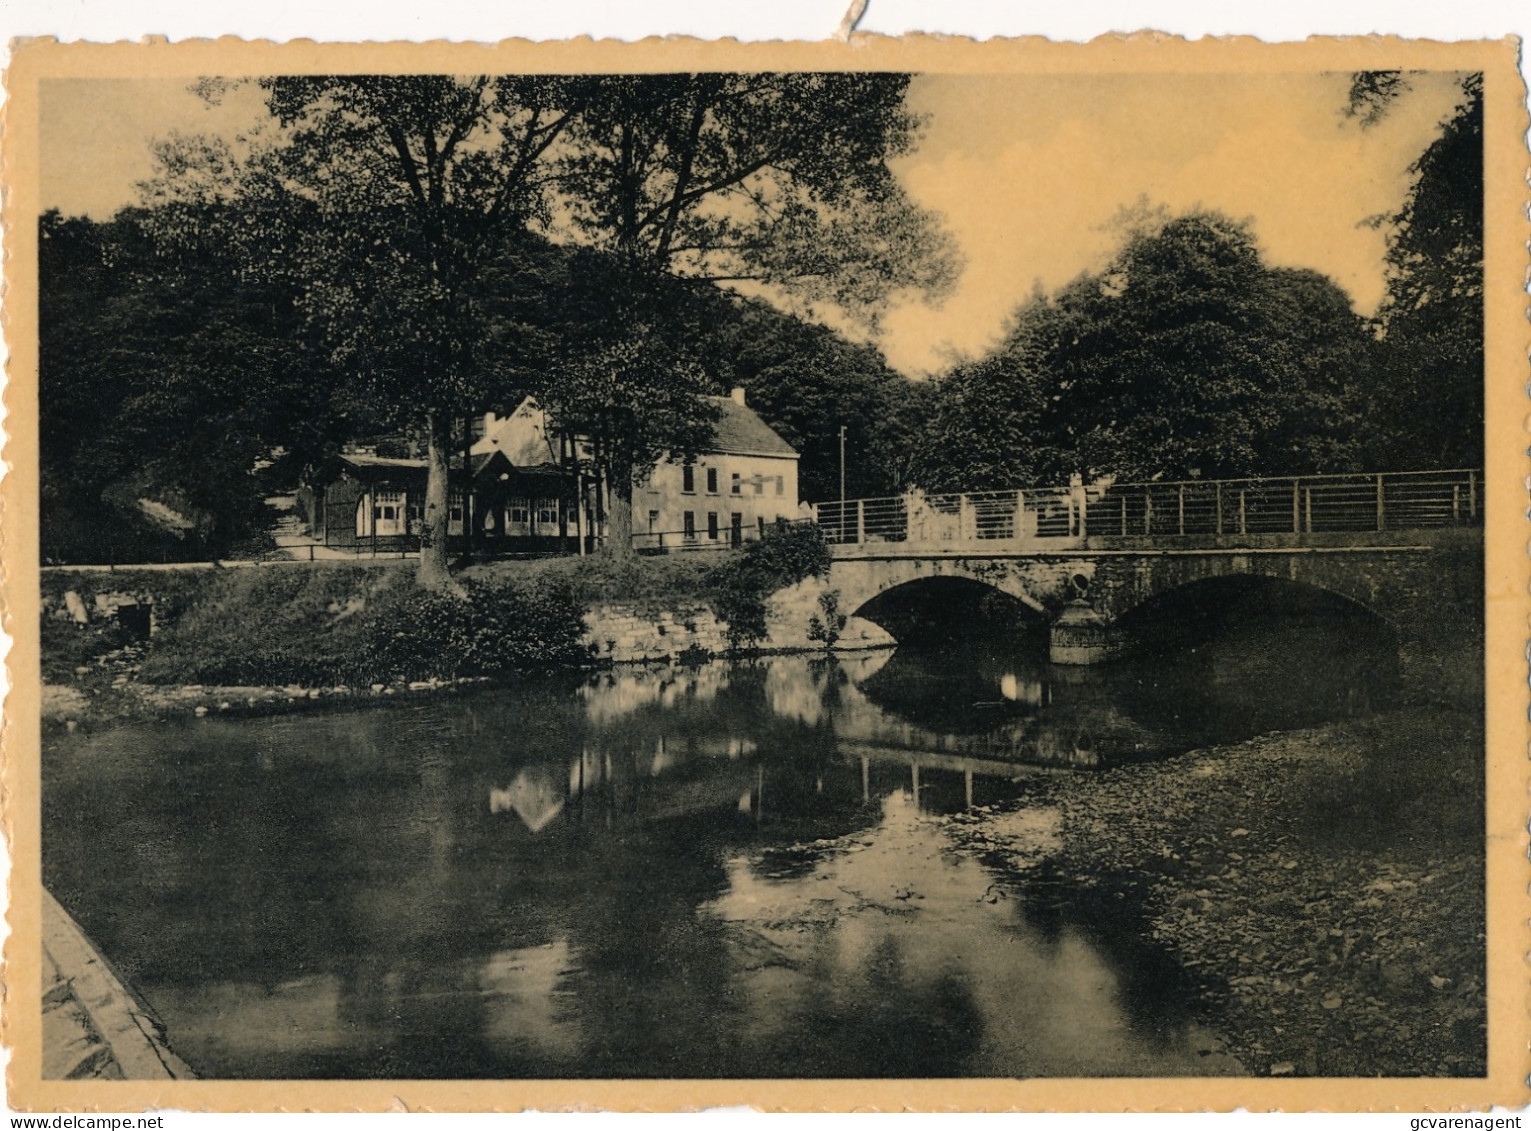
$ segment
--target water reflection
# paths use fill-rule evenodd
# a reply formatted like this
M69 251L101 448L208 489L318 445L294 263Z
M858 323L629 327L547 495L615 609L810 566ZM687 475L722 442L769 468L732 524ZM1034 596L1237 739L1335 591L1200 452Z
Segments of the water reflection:
M491 813L513 812L534 836L562 812L565 802L564 792L553 780L555 771L552 767L539 766L519 771L510 786L505 789L491 788L489 792L489 808Z
M1215 1053L1216 1040L1181 1016L1140 1027L1124 1022L1121 980L1108 953L1078 930L1047 937L1028 924L981 864L948 851L939 827L919 818L911 790L884 795L877 824L848 840L813 854L808 867L791 868L769 853L763 865L742 856L729 862L727 892L702 911L726 922L733 969L728 995L740 1001L752 1056L770 1075L802 1072L807 1059L796 1048L806 1033L813 1039L818 1074L900 1076L1181 1074L1238 1071L1236 1063Z
M1022 643L955 654L879 653L839 660L784 656L749 664L615 669L589 678L350 711L243 720L219 719L56 736L44 752L44 879L165 1018L174 1048L204 1075L278 1077L1155 1074L1230 1070L1202 1034L1134 972L1152 946L1128 922L1051 921L992 890L996 878L977 862L951 855L935 815L1012 797L1030 775L1206 742L1205 718L1260 726L1293 701L1291 680L1197 680L1196 656L1187 670L1051 669Z

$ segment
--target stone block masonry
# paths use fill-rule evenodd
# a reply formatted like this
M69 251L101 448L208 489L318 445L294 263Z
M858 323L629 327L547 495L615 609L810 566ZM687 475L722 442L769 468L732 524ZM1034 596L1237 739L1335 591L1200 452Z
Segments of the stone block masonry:
M595 659L614 663L671 660L686 654L722 655L730 650L728 626L704 605L688 605L662 610L625 603L604 603L592 607L585 612L586 631L582 639ZM812 616L822 615L820 597L833 588L826 579L811 579L772 595L767 601L767 638L756 645L762 649L776 651L822 650L825 644L808 636ZM893 637L873 623L851 616L834 647L843 650L892 646Z
M728 649L727 627L704 605L655 610L618 602L594 605L585 614L586 631L582 638L595 659L612 662L631 662L655 660L671 660L688 653L718 654Z

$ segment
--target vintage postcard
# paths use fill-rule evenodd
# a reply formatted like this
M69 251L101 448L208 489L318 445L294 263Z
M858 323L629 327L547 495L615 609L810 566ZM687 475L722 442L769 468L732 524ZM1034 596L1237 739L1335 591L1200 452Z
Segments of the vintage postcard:
M13 861L4 977L11 1104L29 1111L683 1108L740 1103L778 1110L1468 1109L1528 1102L1526 597L1527 125L1516 43L1180 41L1149 35L1078 44L857 37L846 43L18 44L6 79L4 617L13 640L4 731L4 819Z

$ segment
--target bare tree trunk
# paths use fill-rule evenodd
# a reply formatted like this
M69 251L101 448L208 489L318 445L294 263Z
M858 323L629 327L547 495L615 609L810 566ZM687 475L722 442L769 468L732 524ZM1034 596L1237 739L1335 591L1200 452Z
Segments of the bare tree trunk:
M427 413L427 477L419 564L416 579L421 587L432 590L444 589L450 582L447 553L449 512L448 503L449 463L451 454L450 415L432 411Z

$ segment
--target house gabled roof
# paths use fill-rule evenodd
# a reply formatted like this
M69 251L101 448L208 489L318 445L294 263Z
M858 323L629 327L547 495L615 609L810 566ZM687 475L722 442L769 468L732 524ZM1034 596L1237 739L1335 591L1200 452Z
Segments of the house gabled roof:
M520 471L558 468L557 454L544 412L533 398L527 397L510 417L500 419L469 449L476 457L501 450ZM727 396L707 396L706 400L720 410L712 441L704 452L797 459L800 455L752 409Z
M562 480L568 477L567 469L556 463L547 462L526 466L516 466L503 449L497 448L490 451L471 454L471 462L474 479L491 478L524 480L529 479L553 479Z
M721 414L715 425L714 438L706 450L729 454L756 455L796 459L800 455L752 409L724 395L705 398L721 409Z
M490 452L480 453L471 453L470 458L472 474L476 478L484 474L492 464L503 463L507 471L514 470L514 466L502 450L496 449Z
M510 416L497 419L494 423L469 449L474 456L502 450L514 465L522 469L549 463L557 464L558 450L548 429L546 415L533 397L526 397Z

